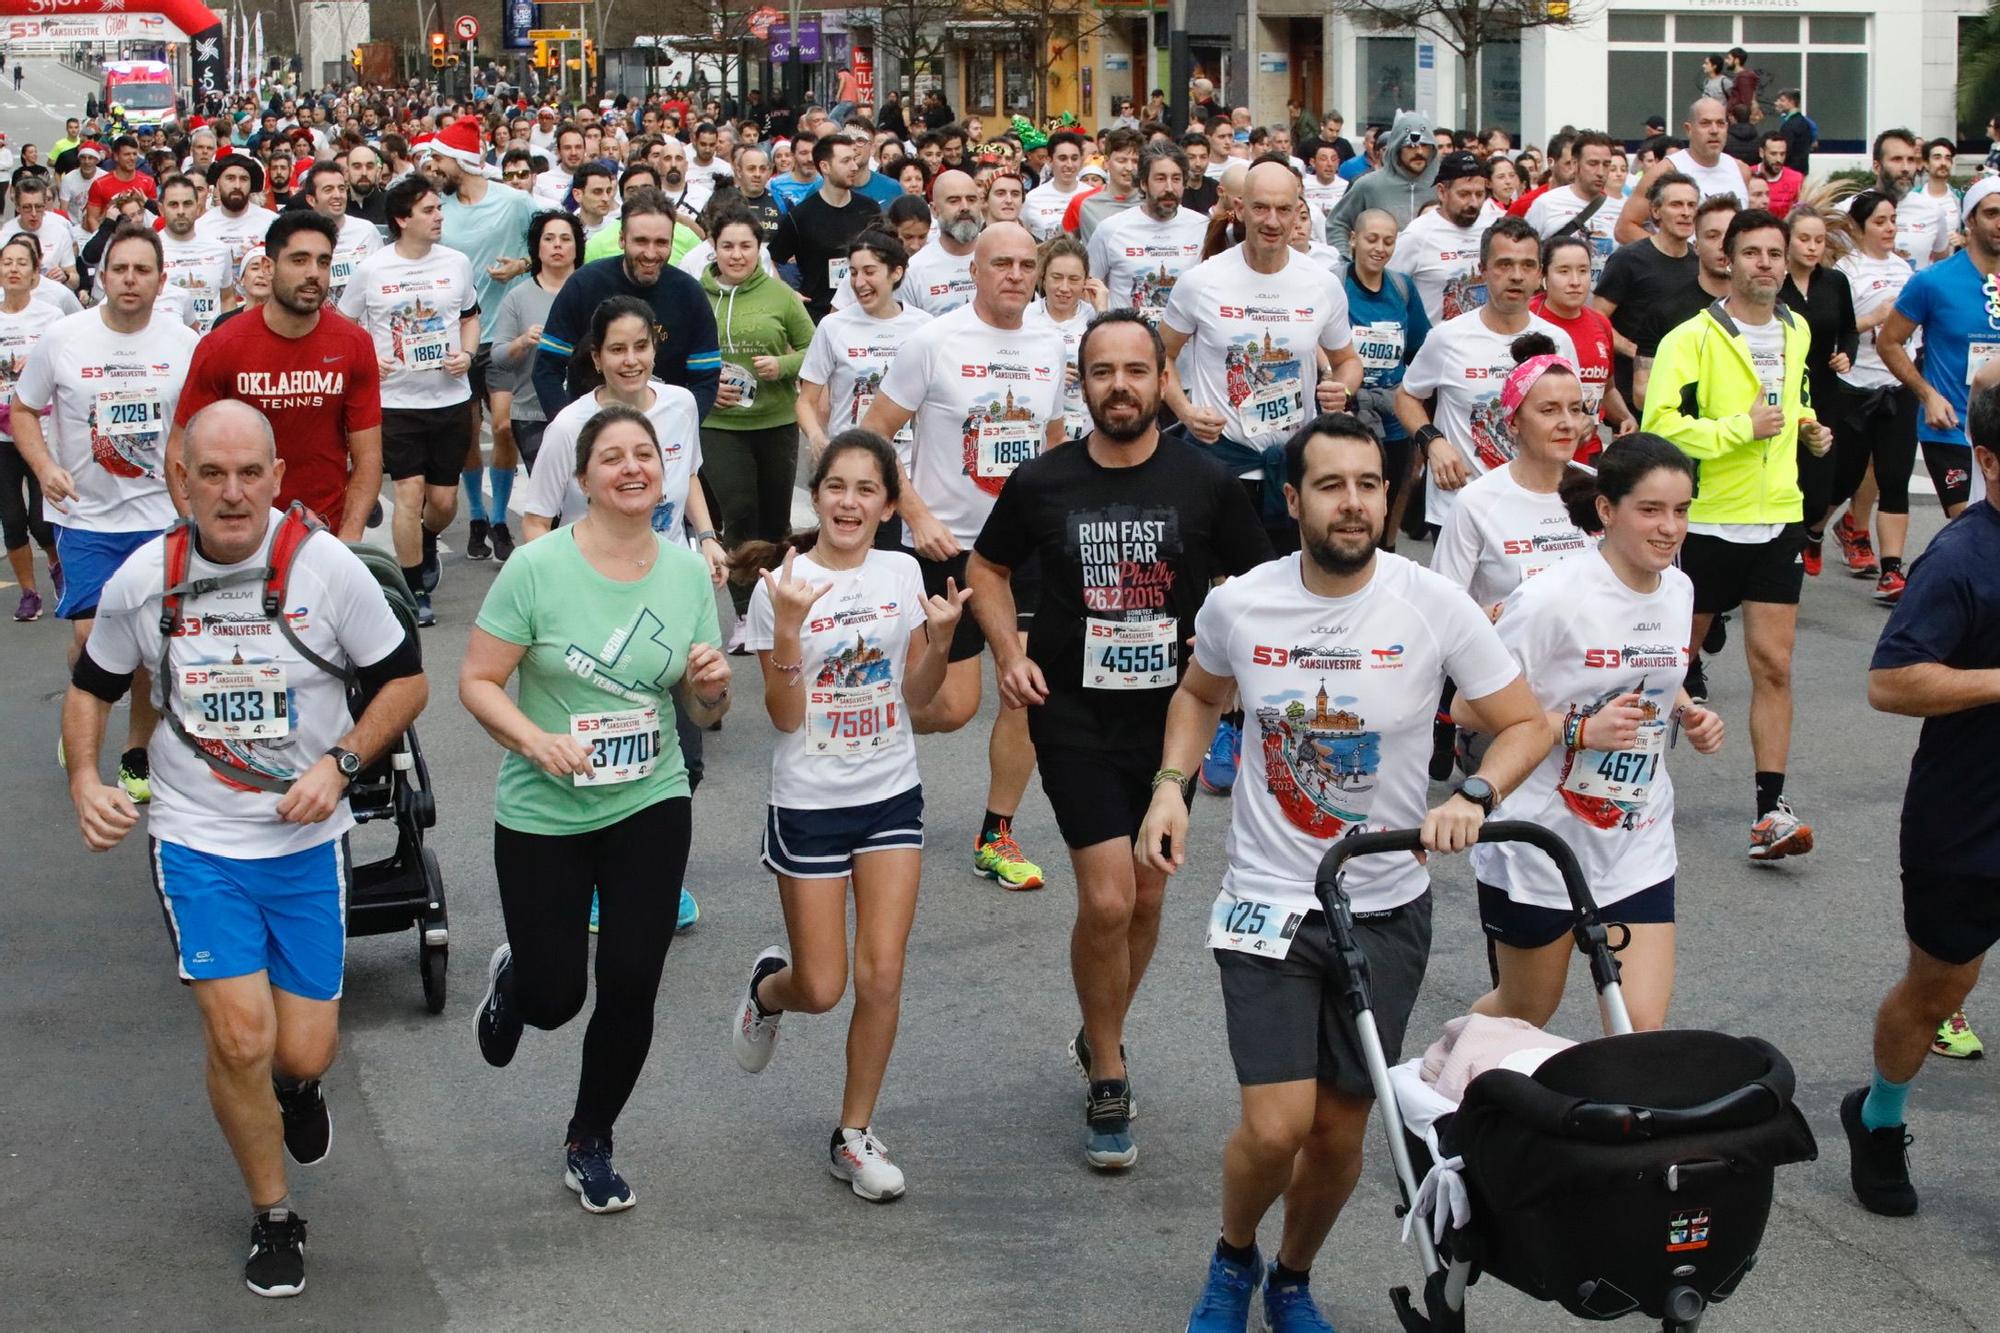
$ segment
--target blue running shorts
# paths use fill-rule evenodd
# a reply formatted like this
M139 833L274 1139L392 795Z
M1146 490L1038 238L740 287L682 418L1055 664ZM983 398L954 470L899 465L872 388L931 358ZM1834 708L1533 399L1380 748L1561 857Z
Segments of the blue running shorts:
M178 957L179 977L184 981L221 979L267 972L272 986L310 1000L339 999L343 983L346 903L350 886L349 851L344 837L286 855L255 859L226 857L155 839L150 840L154 883Z

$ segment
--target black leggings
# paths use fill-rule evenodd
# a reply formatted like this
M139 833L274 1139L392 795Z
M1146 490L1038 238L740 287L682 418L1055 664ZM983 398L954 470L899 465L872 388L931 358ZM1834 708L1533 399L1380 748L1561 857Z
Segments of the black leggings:
M540 835L495 826L494 854L498 888L513 959L513 998L526 1025L546 1030L559 1028L582 1011L589 982L589 917L593 890L599 899L600 923L595 966L597 997L584 1037L579 1085L568 1140L594 1136L607 1140L644 1064L653 1034L655 1004L665 957L674 932L691 833L691 800L676 796L644 808L603 829L575 835Z
M8 552L19 550L31 539L45 549L54 549L53 532L44 514L39 482L12 441L0 441L0 535L4 535L4 549Z
M732 549L747 541L782 541L790 531L792 502L797 471L798 429L792 421L755 431L702 427L702 473L715 502L714 514L726 547ZM729 590L739 615L746 609L752 588L748 585L731 582Z
M1865 392L1848 391L1846 409L1836 432L1834 478L1827 511L1853 498L1872 463L1879 497L1877 508L1884 514L1900 515L1909 513L1909 482L1917 455L1917 400L1908 388L1898 385Z

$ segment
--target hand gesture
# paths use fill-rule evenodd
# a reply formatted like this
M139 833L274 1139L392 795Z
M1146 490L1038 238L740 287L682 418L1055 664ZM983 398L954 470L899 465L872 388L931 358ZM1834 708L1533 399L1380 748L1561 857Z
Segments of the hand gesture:
M797 550L788 548L779 571L765 570L760 575L770 597L776 624L795 629L802 624L809 609L831 589L833 582L815 584L794 575L793 568Z
M1340 412L1346 410L1348 397L1345 384L1330 377L1324 377L1317 382L1315 398L1319 410L1325 412Z
M569 735L561 735L544 731L538 731L521 749L522 756L552 777L559 779L588 774L592 771L590 750Z
M444 360L442 368L447 374L455 376L467 373L472 363L473 358L471 354L461 349L448 355Z
M1720 715L1707 708L1688 704L1681 710L1680 717L1682 729L1698 753L1708 755L1718 752L1722 745L1724 737L1724 722Z
M1785 419L1783 408L1760 398L1759 402L1750 410L1749 417L1754 439L1763 440L1774 438L1782 431Z
M1646 715L1638 692L1632 692L1616 697L1585 721L1583 738L1586 748L1602 751L1630 750L1637 745L1640 725Z
M1815 458L1823 457L1831 450L1833 443L1832 432L1816 419L1801 419L1799 430L1799 439Z
M732 679L732 671L727 658L720 649L706 643L695 643L690 648L687 668L684 674L684 683L696 701L711 708L719 704L725 695Z
M1002 702L1007 707L1020 708L1045 703L1048 697L1046 682L1039 666L1024 654L999 674L999 690Z
M1221 436L1225 422L1220 412L1204 407L1193 407L1182 419L1191 434L1203 444L1213 444Z
M68 512L63 502L73 498L76 493L74 480L69 472L51 462L38 476L44 503L62 513Z
M320 823L332 815L344 798L348 784L331 756L322 756L298 779L279 801L275 811L281 821L298 824Z
M751 358L751 368L758 379L766 381L777 381L782 375L782 367L778 357L767 355L758 355Z
M1456 447L1445 437L1432 439L1427 449L1431 483L1442 491L1454 491L1465 486L1470 478L1463 458Z
M1110 298L1107 285L1100 279L1092 277L1085 280L1083 292L1084 299L1095 309L1101 313L1108 307Z
M973 588L958 589L954 577L948 577L944 594L928 596L922 604L929 642L933 644L948 644L962 616L965 603L973 593Z
M122 788L93 781L81 789L72 793L79 819L79 826L84 841L91 850L99 852L107 851L116 846L137 824L139 817L137 809Z

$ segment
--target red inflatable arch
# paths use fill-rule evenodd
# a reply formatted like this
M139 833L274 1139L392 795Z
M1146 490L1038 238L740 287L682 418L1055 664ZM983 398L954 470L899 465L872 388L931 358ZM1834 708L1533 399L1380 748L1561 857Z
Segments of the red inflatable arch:
M189 44L195 90L202 94L223 90L222 16L196 0L0 0L0 18L59 19L69 16L111 14L134 17L156 14L179 29Z

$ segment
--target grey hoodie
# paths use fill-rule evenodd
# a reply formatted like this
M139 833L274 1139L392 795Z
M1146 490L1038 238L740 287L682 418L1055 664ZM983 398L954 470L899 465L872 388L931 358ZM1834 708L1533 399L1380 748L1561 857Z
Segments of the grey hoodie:
M1421 112L1406 111L1397 116L1386 136L1377 140L1382 146L1382 165L1356 179L1327 219L1328 241L1346 257L1350 252L1350 235L1355 220L1368 209L1382 209L1394 216L1399 229L1408 225L1423 203L1433 197L1439 161L1431 119ZM1413 176L1400 164L1399 151L1413 133L1421 137L1426 162L1421 173Z

